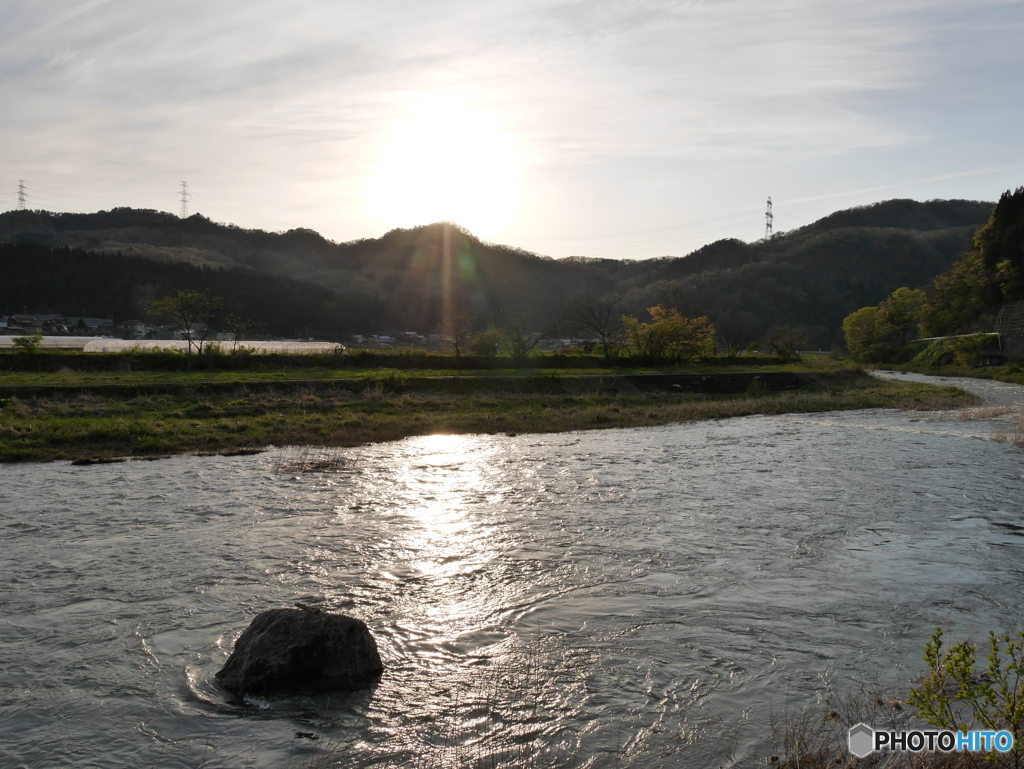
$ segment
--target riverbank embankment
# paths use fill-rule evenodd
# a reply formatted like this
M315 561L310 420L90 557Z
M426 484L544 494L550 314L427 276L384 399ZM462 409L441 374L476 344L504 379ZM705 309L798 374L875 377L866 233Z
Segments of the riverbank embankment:
M357 379L314 380L221 378L211 381L200 372L173 382L151 382L144 372L125 373L119 381L89 382L20 381L0 396L0 461L100 461L126 457L157 457L183 453L239 453L286 445L352 446L437 433L544 433L616 427L634 427L753 415L877 408L936 410L973 405L978 399L956 388L878 380L854 368L800 373L800 388L772 389L774 381L763 372L746 374L751 382L743 392L717 393L714 373L706 373L646 390L624 375L563 376L559 372L519 376L411 376L397 370L376 371ZM672 386L690 380L695 386Z

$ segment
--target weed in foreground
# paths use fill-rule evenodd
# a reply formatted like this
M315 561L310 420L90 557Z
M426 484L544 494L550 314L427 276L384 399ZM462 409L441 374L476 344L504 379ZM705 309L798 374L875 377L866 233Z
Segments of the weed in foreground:
M1009 767L1020 769L1024 764L1024 633L988 636L986 663L980 666L977 645L967 640L946 648L941 628L937 628L925 649L924 658L929 671L905 700L891 697L884 687L863 685L847 694L831 694L819 709L807 709L794 716L786 712L781 720L772 717L773 741L777 752L766 759L766 764L792 769L831 769L837 767L885 767L895 769L977 769L981 767ZM848 728L862 722L878 729L905 731L922 728L922 721L932 727L954 731L980 729L994 732L1008 729L1014 736L1014 746L1009 752L877 752L859 760L849 753L847 741Z
M1024 632L999 636L989 631L987 664L978 669L978 645L965 640L946 649L941 628L937 628L925 649L924 657L929 670L923 682L912 690L908 701L928 723L941 729L958 730L982 729L994 731L1007 730L1014 735L1014 747L1005 754L994 753L988 757L991 765L1021 767L1024 763Z
M828 768L861 766L911 767L910 763L898 763L900 754L883 753L873 754L865 759L857 759L849 753L847 742L847 730L858 723L866 723L880 729L909 729L910 714L900 699L893 699L883 685L862 683L855 689L830 693L820 707L805 709L797 714L786 712L780 717L773 713L771 719L773 736L774 754L766 758L766 764L787 769L824 769Z

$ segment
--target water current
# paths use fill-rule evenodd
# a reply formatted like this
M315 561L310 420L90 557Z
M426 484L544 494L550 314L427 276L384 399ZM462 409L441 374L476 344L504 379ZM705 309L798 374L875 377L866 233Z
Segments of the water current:
M898 688L922 672L922 647L937 624L952 638L1024 626L1024 454L1011 442L1024 387L967 381L997 407L934 415L883 410L770 417L552 435L433 436L343 450L334 469L305 473L292 465L304 455L284 449L247 457L188 457L84 467L62 463L0 466L0 764L4 767L248 767L509 765L539 745L552 764L582 766L752 766L772 751L772 719L816 704L829 687L878 677ZM356 695L234 701L217 688L214 677L239 633L258 612L300 600L365 619L378 640L387 669L378 686Z

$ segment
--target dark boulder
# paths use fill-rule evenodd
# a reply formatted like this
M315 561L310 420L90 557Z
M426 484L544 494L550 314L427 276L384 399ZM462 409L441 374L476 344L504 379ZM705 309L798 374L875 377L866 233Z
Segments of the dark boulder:
M240 694L290 694L364 689L382 674L383 667L375 641L365 623L352 617L302 609L273 609L259 614L236 642L231 656L216 676L226 690Z

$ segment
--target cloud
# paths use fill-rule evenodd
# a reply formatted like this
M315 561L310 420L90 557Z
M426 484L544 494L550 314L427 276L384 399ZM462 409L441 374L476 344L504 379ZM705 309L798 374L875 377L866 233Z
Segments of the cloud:
M584 223L616 216L666 216L667 199L638 203L617 198L621 190L665 197L671 175L686 175L700 194L673 187L674 206L694 194L723 207L729 202L714 177L785 176L805 185L801 199L827 196L816 176L825 163L849 174L847 158L887 157L877 184L837 180L835 189L885 189L893 149L945 163L973 130L959 106L970 101L974 115L989 120L1020 112L1020 2L932 0L874 0L845 4L790 0L565 1L482 4L474 0L339 2L332 0L107 1L38 3L12 0L0 38L0 138L7 148L0 172L35 179L37 186L65 190L88 186L114 201L121 190L174 184L188 173L233 210L253 210L253 225L271 210L266 190L278 190L294 204L288 217L316 216L295 224L326 229L337 238L371 235L355 213L360 189L391 127L414 100L444 94L493 117L514 137L531 166L536 198L558 197L567 207L586 190L592 212L564 211L563 220ZM909 167L902 178L925 178L997 164L990 157L975 156L925 171ZM539 206L521 226L546 229Z

